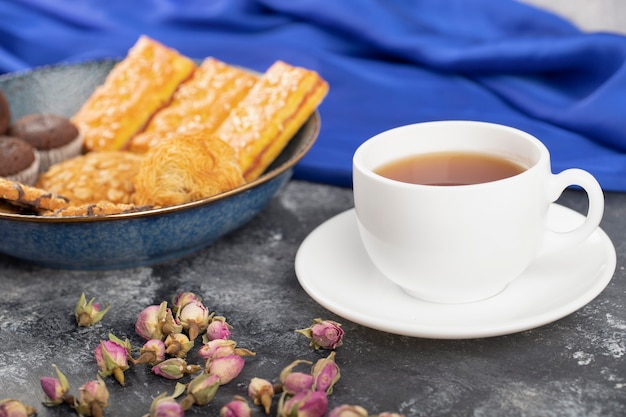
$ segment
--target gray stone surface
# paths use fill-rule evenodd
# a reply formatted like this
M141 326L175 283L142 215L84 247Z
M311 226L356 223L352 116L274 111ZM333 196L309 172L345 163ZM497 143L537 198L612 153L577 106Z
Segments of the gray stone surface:
M626 286L623 259L626 252L626 194L608 194L606 214L602 226L613 241L618 253L617 272L608 287L591 303L568 317L532 330L507 336L470 340L432 340L399 336L365 328L328 312L309 297L300 286L294 273L294 258L299 244L317 225L353 205L351 190L292 180L259 216L242 228L209 247L184 259L150 267L109 271L71 271L40 268L0 255L0 398L15 397L37 408L40 416L72 415L67 407L47 408L40 404L44 397L39 385L39 376L52 376L54 363L67 375L74 390L97 374L92 350L111 332L139 346L143 342L134 332L135 317L143 307L168 299L182 289L200 294L209 308L226 317L234 327L232 336L240 346L256 351L256 357L247 358L244 370L236 380L220 388L214 401L208 406L191 408L185 415L218 415L219 408L235 394L245 395L249 379L256 376L276 381L281 369L295 359L315 360L328 353L311 350L306 339L293 330L308 326L313 318L320 317L341 321L346 332L345 342L336 355L343 375L330 398L330 407L345 403L360 404L373 415L383 411L398 411L410 416L542 416L626 416ZM142 416L148 412L153 397L173 390L174 383L152 375L146 367L136 366L126 372L127 386L122 387L110 378L105 379L111 395L107 416ZM100 324L89 328L77 328L73 316L75 304L81 292L113 307ZM585 210L585 199L579 192L569 190L560 202L578 210Z

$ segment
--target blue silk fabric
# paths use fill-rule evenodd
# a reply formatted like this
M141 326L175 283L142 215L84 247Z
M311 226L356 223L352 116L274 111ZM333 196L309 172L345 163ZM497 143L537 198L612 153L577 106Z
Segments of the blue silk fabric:
M319 109L322 125L318 141L298 165L294 174L295 178L344 186L351 186L351 158L356 147L366 139L388 128L424 121L451 119L481 120L509 125L529 132L544 142L551 152L554 172L575 166L592 172L606 191L626 191L626 36L604 33L584 33L566 21L550 13L512 0L87 0L0 0L0 73L22 71L44 65L123 56L143 33L196 59L212 56L229 63L263 71L277 59L314 70L330 83L330 92Z

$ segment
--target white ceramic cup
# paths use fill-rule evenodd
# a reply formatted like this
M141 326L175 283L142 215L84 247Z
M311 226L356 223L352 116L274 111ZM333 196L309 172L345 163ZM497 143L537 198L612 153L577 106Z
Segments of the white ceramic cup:
M498 293L523 272L541 252L546 239L558 240L560 248L577 244L588 238L598 227L604 211L604 197L601 187L592 175L580 169L569 169L555 175L551 171L549 151L539 140L529 134L514 128L490 123L467 121L439 121L421 123L399 127L381 133L364 142L356 151L353 158L353 186L355 207L361 239L370 258L382 274L413 296L428 301L448 303L470 302L485 299ZM472 185L445 186L412 184L386 178L374 172L381 166L413 155L447 151L476 152L498 155L527 167L525 171L509 178ZM580 186L588 194L589 208L584 222L572 231L556 232L549 229L546 221L548 208L570 184Z

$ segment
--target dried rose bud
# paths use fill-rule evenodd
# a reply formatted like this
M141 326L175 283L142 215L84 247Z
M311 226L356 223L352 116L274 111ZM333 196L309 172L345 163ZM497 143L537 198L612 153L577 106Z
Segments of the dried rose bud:
M235 349L237 342L233 340L223 339L214 339L216 340L211 340L204 344L198 351L199 356L206 360L222 356L226 356L231 355L235 353Z
M266 414L269 414L272 402L273 397L275 393L274 388L272 383L262 378L256 377L252 378L248 387L248 397L252 400L254 405L262 405Z
M163 301L160 305L152 305L143 309L138 316L135 326L135 330L137 334L146 340L157 339L164 340L167 335L182 332L182 326L172 317L172 312L167 306L167 302Z
M157 305L152 305L145 308L139 313L135 326L135 330L137 334L146 340L156 339L163 340L164 337L161 331L161 325L159 317L161 310L161 306Z
M310 339L310 346L316 349L335 349L343 344L343 340L344 332L339 323L329 320L323 320L319 318L313 319L313 324L308 328L296 330L296 332L302 334Z
M99 369L99 375L103 377L111 375L122 385L124 385L124 371L129 369L127 348L111 340L106 341L102 341L96 348L94 352L94 356Z
M340 370L338 366L335 362L335 353L333 350L327 358L320 359L313 365L311 373L315 381L313 389L317 391L323 391L331 395L335 383L340 379Z
M170 356L182 358L186 357L188 352L193 348L194 342L189 340L187 336L181 333L175 333L177 334L168 335L165 340L164 344L166 348L166 353Z
M305 373L301 372L293 372L286 376L282 384L283 391L290 394L294 394L302 391L306 391L312 389L314 382L314 377L310 374Z
M50 406L62 404L64 402L64 398L67 391L63 389L60 381L58 378L46 377L40 377L40 384L43 391L46 396L47 400L42 403L45 405Z
M79 388L79 399L75 406L75 409L79 415L88 416L101 417L103 414L103 409L108 407L109 393L103 380L98 375L97 380L89 381Z
M252 411L245 398L238 396L234 396L232 400L228 403L223 406L220 410L220 417L251 417Z
M378 417L405 417L405 415L400 413L394 412L383 412L379 414L378 413Z
M140 355L136 360L131 360L135 364L145 364L150 366L154 366L159 363L165 360L166 352L166 348L165 344L162 340L158 339L153 339L148 341L139 349Z
M182 308L189 303L196 301L201 302L202 298L192 292L180 292L172 298L172 311L177 318Z
M26 405L19 401L14 399L4 399L0 401L0 417L25 417L34 416L38 413L32 406Z
M233 354L234 355L222 356L208 360L205 367L205 372L212 374L217 374L220 378L220 384L224 385L231 381L238 376L244 367L245 361L240 356Z
M199 301L191 301L182 307L177 316L183 328L188 331L190 340L195 340L199 333L205 331L211 319L207 308Z
M131 350L132 352L132 347L130 341L126 338L123 340L117 337L113 334L109 332L109 340L125 348L127 353L127 359L130 360L132 359Z
M171 309L165 308L164 318L161 318L161 324L162 322L161 331L165 337L171 334L182 333L183 331L182 325L174 318ZM165 301L162 305L167 305Z
M72 402L73 398L68 394L70 387L68 380L63 373L59 370L55 364L52 365L56 372L57 378L49 377L40 377L40 384L48 400L42 403L45 405L50 406L62 404L68 400L68 402Z
M279 417L291 417L295 416L300 417L322 417L326 414L328 406L328 399L326 393L321 391L301 391L285 401L286 395L281 396L281 400L279 404Z
M283 369L280 374L280 380L283 391L284 391L290 394L294 394L300 391L311 389L314 382L313 376L309 374L301 372L293 372L295 367L302 364L312 365L311 361L303 360L295 360Z
M211 340L205 343L198 351L199 356L206 360L212 359L213 358L235 354L239 356L255 356L255 353L247 349L236 347L236 341L227 339L214 339L216 340Z
M198 365L188 364L183 358L170 358L152 367L152 372L165 378L174 380L182 378L184 375L191 374L201 371L202 367Z
M219 339L229 339L230 337L232 327L228 324L223 316L215 316L212 320L208 325L206 332L206 339L209 341Z
M369 415L366 409L362 407L357 405L352 405L344 404L338 406L334 408L329 412L328 417L368 417Z
M93 325L101 321L110 308L108 304L103 310L100 304L94 304L95 298L90 299L88 303L84 293L82 293L76 306L75 311L75 318L78 325L79 326L85 327Z
M218 375L203 373L191 380L187 386L187 395L181 402L183 409L187 410L193 405L203 406L211 402L215 396L220 385L220 379Z
M173 396L168 396L165 392L155 398L152 403L150 410L149 417L184 417L185 412L182 406L177 402Z

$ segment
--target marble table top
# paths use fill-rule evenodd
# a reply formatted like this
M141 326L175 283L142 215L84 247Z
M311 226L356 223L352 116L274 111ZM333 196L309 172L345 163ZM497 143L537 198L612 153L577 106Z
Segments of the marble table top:
M618 256L616 274L603 292L581 309L552 323L519 333L479 339L441 340L402 336L368 328L335 315L314 301L299 284L294 269L294 258L302 240L322 222L354 206L350 189L291 180L263 212L245 226L195 254L165 264L122 270L100 271L76 271L45 269L0 254L0 398L15 398L36 408L40 416L71 415L69 407L44 407L39 377L52 376L54 363L66 374L73 390L98 374L92 351L110 332L138 346L143 342L133 330L137 314L148 305L170 299L177 291L191 291L201 295L210 309L226 317L233 327L231 336L239 345L257 353L247 358L245 368L235 380L220 388L214 400L208 406L191 408L185 415L218 415L220 407L235 395L246 395L248 383L253 376L276 381L281 370L296 358L314 361L329 353L312 349L305 338L293 330L306 327L317 317L339 321L345 331L344 344L335 351L342 375L329 399L329 408L345 403L362 405L371 415L390 410L410 416L626 416L626 277L623 261L626 250L626 194L606 194L606 210L602 227L614 243ZM144 416L157 394L173 391L174 382L153 375L147 367L133 366L126 373L126 386L121 386L111 378L105 379L110 395L107 416ZM77 327L73 315L80 292L112 307L101 322L91 327ZM559 202L578 211L587 210L584 195L577 191L567 191ZM254 407L254 415L265 415L260 409Z

